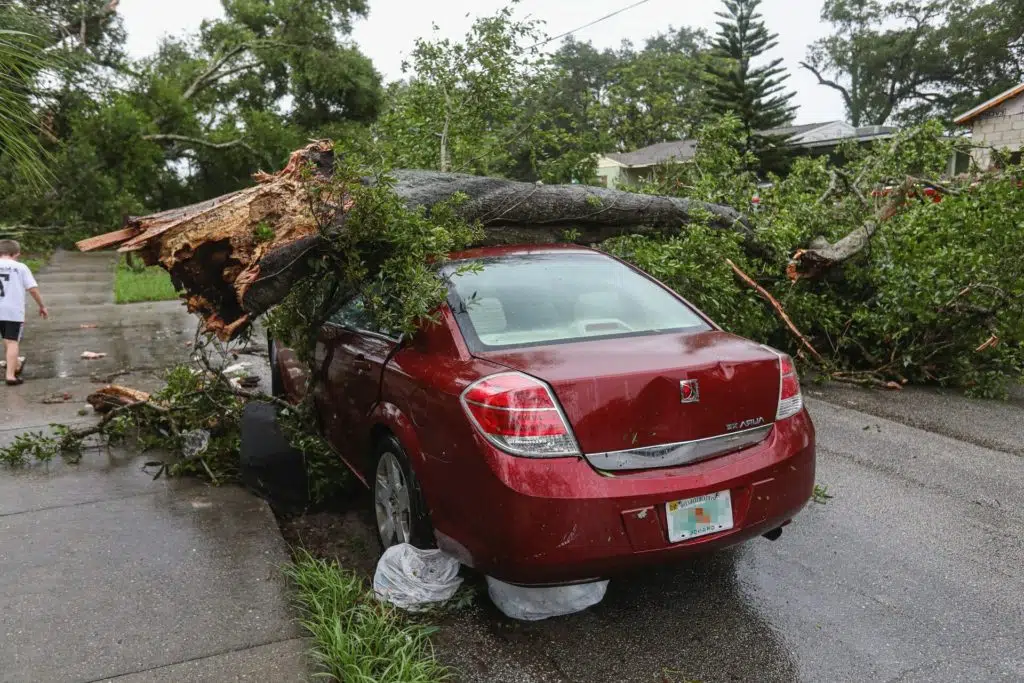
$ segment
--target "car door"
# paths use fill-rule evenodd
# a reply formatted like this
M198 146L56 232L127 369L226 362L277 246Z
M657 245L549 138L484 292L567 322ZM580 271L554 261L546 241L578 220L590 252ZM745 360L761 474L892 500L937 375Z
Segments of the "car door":
M327 437L353 470L361 477L365 477L370 452L368 416L379 399L382 372L388 357L398 344L397 339L381 331L373 322L364 305L362 298L357 296L344 304L329 320L322 330L318 342L318 359L322 381L317 397Z

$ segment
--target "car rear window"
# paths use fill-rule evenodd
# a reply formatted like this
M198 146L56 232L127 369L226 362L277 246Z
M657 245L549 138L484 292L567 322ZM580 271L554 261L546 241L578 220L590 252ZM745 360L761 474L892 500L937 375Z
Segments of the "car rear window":
M643 275L607 256L590 252L548 252L459 261L447 264L444 273L450 277L450 303L467 342L478 351L576 341L595 338L624 337L683 331L699 331L712 329L699 315L674 295ZM471 270L459 267L469 264L477 266Z

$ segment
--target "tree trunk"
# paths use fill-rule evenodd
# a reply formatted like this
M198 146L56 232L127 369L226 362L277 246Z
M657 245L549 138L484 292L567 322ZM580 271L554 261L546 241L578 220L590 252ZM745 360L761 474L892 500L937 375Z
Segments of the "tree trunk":
M159 264L170 272L190 311L202 316L209 329L225 340L236 336L252 319L282 300L294 284L307 274L305 257L321 246L320 232L312 211L303 170L310 162L322 178L334 170L331 143L322 140L292 154L287 166L275 175L257 174L255 186L205 202L130 220L121 230L81 241L78 246L83 252L118 245L120 251L139 252L148 264ZM485 235L478 246L519 243L544 243L567 241L566 230L573 230L578 243L589 244L624 234L678 231L691 222L707 218L713 226L739 232L753 250L753 231L741 214L731 208L684 199L636 194L580 185L545 185L434 171L402 170L393 173L395 193L411 208L424 207L428 212L434 205L451 199L457 192L467 198L456 210L463 219L483 225ZM329 229L344 230L344 215ZM267 239L267 226L274 233Z

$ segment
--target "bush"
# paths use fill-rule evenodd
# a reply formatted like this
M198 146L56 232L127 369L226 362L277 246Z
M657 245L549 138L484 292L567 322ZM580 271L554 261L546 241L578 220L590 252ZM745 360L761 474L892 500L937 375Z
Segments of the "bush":
M697 154L692 161L663 168L654 182L642 186L639 191L723 202L748 210L755 195L761 200L749 217L758 235L752 248L730 232L698 227L669 238L621 238L605 244L609 250L632 261L676 289L729 330L797 352L795 341L764 302L735 278L724 259L731 259L776 297L799 328L827 359L826 371L840 377L873 383L914 382L957 386L979 396L1002 396L1024 373L1024 265L1016 252L1024 241L1024 168L1011 166L1002 171L968 178L941 179L954 144L935 123L901 132L895 140L879 142L867 150L850 145L840 151L841 164L825 158L797 158L787 178L771 178L771 187L759 187L739 149L742 141L736 122L727 118L702 130ZM832 243L876 218L893 188L912 175L917 181L896 215L879 226L866 250L821 275L791 280L784 275L792 254L819 237Z

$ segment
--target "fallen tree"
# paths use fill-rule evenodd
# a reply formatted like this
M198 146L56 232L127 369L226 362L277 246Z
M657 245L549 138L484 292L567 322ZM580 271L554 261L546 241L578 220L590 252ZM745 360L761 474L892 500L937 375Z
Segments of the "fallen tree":
M158 264L169 271L176 287L186 292L185 299L190 311L201 315L209 329L225 340L236 336L252 319L281 301L298 281L308 274L307 258L324 245L325 237L344 232L351 207L350 188L333 184L335 161L331 143L322 140L294 153L285 168L277 174L258 174L255 186L201 203L129 220L121 230L78 242L83 252L117 246L121 252L138 252L148 265ZM651 234L677 231L697 220L735 233L755 250L754 230L740 212L725 206L682 198L645 195L580 185L542 185L461 174L402 169L388 174L389 189L411 209L429 212L457 197L453 210L459 219L482 228L470 246L574 240L586 245L624 234ZM371 187L381 179L363 177L358 181Z
M890 388L919 381L958 385L980 395L1003 395L1024 367L1024 267L1013 251L1024 239L1024 200L1020 168L953 178L942 177L954 144L936 124L908 130L870 149L850 146L841 165L828 158L799 158L788 175L766 188L749 170L735 122L725 119L701 137L693 160L666 167L634 194L578 185L550 186L428 171L396 171L373 177L320 141L298 151L279 174L258 174L256 186L200 204L130 220L118 231L81 242L83 250L118 246L168 270L190 306L223 340L239 335L258 314L274 308L269 327L298 350L311 350L316 331L340 299L359 291L381 329L409 331L443 299L444 286L425 264L468 246L551 241L594 243L648 271L684 295L730 331L785 348L839 380ZM745 215L727 207L751 205L756 209Z

